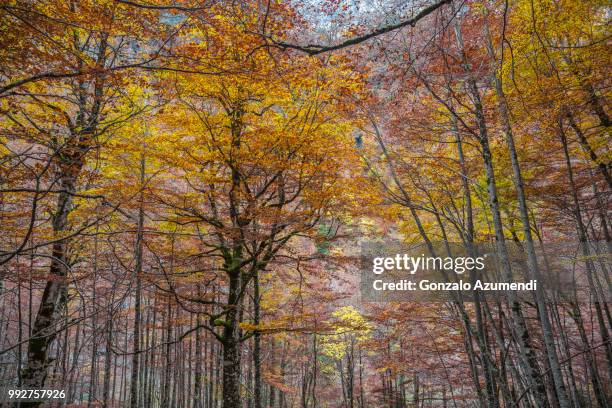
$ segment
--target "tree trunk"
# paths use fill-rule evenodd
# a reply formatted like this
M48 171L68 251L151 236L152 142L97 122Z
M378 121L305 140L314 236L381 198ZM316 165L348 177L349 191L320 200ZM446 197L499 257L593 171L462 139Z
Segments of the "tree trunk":
M223 408L241 408L240 382L241 368L241 347L239 335L239 294L241 287L241 270L237 269L229 271L228 308L223 326L224 326L223 335Z
M194 397L193 408L203 408L202 399L202 379L203 375L202 368L202 361L203 357L201 339L201 334L199 328L195 333L195 366L194 389ZM196 325L200 326L201 322L201 318L199 314L196 317Z
M262 394L261 396L262 388L261 363L261 336L259 331L256 331L254 335L253 366L254 364L254 408L262 408ZM259 325L260 321L260 298L259 275L257 271L256 271L253 277L254 291L253 290L254 323L255 325Z
M508 106L502 86L501 80L495 71L494 78L495 88L498 99L498 108L511 161L513 172L513 179L517 194L520 216L522 222L525 245L527 252L527 261L530 277L542 283L542 281L532 237L524 185L510 120ZM548 314L544 292L541 285L537 285L535 296L545 345L546 353L552 374L556 394L561 408L569 408L570 404L566 392L558 356L555 347L554 335ZM497 67L497 59L495 55L488 28L485 24L487 39L487 48L489 55Z
M489 203L492 215L494 231L496 240L497 252L503 275L506 281L510 282L513 280L508 251L505 240L498 198L497 188L494 171L492 154L490 149L488 131L480 95L476 82L471 73L471 67L465 54L460 24L455 18L455 35L460 52L464 68L468 76L467 89L472 98L478 129L478 140L481 146L486 175ZM530 335L527 329L520 304L514 292L509 292L508 297L516 327L512 328L516 331L520 351L524 358L526 370L538 405L542 407L547 407L548 403L544 384L541 377L535 353L531 345Z
M141 316L141 276L143 265L143 238L144 216L144 196L145 166L145 156L143 151L141 155L140 166L140 200L137 225L137 233L135 249L135 262L134 275L135 283L135 311L134 320L133 343L132 367L131 376L130 401L130 408L139 408L139 402L140 356Z
M22 373L22 386L30 388L44 388L49 362L49 348L56 336L58 329L57 325L63 308L64 293L66 289L66 279L69 267L68 252L67 254L68 239L61 239L53 244L49 277L43 293L33 326L32 335L28 342L28 361ZM55 236L61 236L68 229L68 215L71 209L73 196L75 192L76 178L73 174L62 174L60 178L62 191L58 195L56 212L53 218L53 229ZM36 402L22 403L22 407L35 407L41 404Z
M110 377L111 371L111 362L112 352L111 354L113 335L113 322L111 314L111 304L108 305L109 309L107 318L105 355L104 374L103 392L102 401L102 407L107 408L110 395L110 387L111 381Z
M598 156L589 143L584 133L575 121L573 116L570 111L567 114L568 121L570 125L576 134L581 145L590 158L597 166L607 183L608 188L612 190L612 177L608 170L608 164L604 163Z

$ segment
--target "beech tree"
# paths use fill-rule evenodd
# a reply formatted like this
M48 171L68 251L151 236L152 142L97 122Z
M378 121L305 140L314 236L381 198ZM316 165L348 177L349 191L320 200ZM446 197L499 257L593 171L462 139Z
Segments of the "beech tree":
M357 2L340 0L309 2L155 0L61 1L34 2L17 0L0 4L0 389L64 389L64 400L20 401L19 406L223 408L512 407L607 407L611 400L610 228L609 5L601 1L564 0ZM434 256L455 256L457 247L474 257L485 247L505 281L536 279L545 282L538 291L495 296L475 290L439 301L370 302L362 288L362 244L393 241L421 247ZM572 286L568 291L552 291L545 280L552 274ZM469 273L459 278L474 282L478 275Z

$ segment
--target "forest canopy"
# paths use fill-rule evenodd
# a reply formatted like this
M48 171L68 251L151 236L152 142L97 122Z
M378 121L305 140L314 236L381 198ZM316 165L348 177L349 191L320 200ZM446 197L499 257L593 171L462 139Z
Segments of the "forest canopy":
M308 1L256 0L0 0L0 406L31 407L233 408L608 407L612 402L612 320L610 309L612 162L610 127L610 3L598 0L326 0ZM470 300L455 295L443 302L409 301L370 302L360 290L360 256L365 242L383 243L390 239L425 249L417 254L457 262L455 246L462 247L466 259L479 260L479 247L486 246L504 285L514 288L516 276L527 282L547 276L573 278L572 291L550 292L543 283L524 297L512 289L503 296L485 298L479 290L469 290ZM12 401L7 391L61 389L63 397ZM472 268L460 266L462 280L476 279ZM380 255L380 273L395 254Z

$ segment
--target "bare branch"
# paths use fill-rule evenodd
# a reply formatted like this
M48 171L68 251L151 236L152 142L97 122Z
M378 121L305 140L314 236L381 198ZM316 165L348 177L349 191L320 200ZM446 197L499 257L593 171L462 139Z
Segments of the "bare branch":
M446 4L450 4L453 0L443 0L425 8L413 17L396 24L388 25L377 29L369 33L349 39L339 44L333 45L320 45L312 44L304 46L281 41L276 41L269 37L266 37L270 40L277 46L284 49L294 49L312 55L316 55L345 48L351 46L359 44L377 36L402 28L408 26L414 26L420 20L424 18Z

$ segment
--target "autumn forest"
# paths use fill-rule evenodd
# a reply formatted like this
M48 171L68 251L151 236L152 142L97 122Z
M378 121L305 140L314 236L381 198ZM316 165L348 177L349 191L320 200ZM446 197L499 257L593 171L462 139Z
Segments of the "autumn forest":
M612 406L612 284L612 180L610 2L595 0L0 0L0 407L209 408L405 408L438 407L571 408ZM469 299L454 296L446 301L368 301L360 290L359 247L366 240L381 241L389 237L439 253L459 244L472 253L480 245L489 245L504 279L534 280L551 271L574 278L572 290L551 293L543 283L526 297L513 291L489 298L474 290ZM61 398L8 398L21 390L61 390Z

